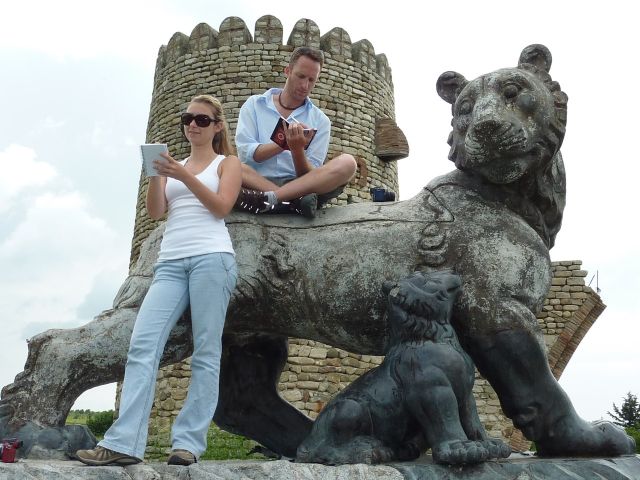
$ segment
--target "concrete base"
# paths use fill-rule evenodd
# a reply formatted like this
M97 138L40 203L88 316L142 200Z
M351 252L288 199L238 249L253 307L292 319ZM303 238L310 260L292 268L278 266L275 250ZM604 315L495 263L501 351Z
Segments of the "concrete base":
M640 480L640 455L601 459L543 459L513 455L508 460L492 462L466 467L445 467L432 464L429 457L422 458L415 462L373 466L361 465L346 465L333 467L315 464L296 464L285 460L271 461L207 461L187 467L171 466L161 463L147 463L126 467L88 467L76 461L44 460L24 460L11 464L0 463L0 480L214 480L245 480L250 479L271 480L291 480L304 478L310 480L505 480Z

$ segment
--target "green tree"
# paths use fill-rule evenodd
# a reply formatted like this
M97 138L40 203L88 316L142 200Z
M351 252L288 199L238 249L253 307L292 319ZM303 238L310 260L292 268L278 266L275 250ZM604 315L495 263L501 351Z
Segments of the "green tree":
M615 420L613 423L623 427L640 428L640 404L638 401L637 396L628 391L626 398L625 397L620 408L617 407L615 403L613 403L613 409L614 413L608 412L606 413Z
M114 420L114 413L113 409L108 411L104 411L93 413L89 416L86 422L87 427L89 428L96 437L103 437L105 433L112 424Z
M628 435L635 439L636 445L636 453L640 453L640 425L638 428L630 427L628 427L625 429Z

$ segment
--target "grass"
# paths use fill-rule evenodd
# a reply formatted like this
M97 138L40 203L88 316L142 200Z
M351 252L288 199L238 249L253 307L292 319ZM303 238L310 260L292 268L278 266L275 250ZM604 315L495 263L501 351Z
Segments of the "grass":
M212 423L207 436L207 449L200 459L206 460L250 459L259 460L263 460L267 458L259 453L250 453L253 448L260 445L258 443L247 438L224 431Z
M207 449L199 459L204 460L219 460L242 459L267 460L265 456L259 453L250 453L253 448L260 444L247 438L224 431L212 423L209 429L207 437ZM145 455L147 459L164 461L170 449L170 429L159 430L152 427L150 431L148 445ZM66 425L87 425L90 418L98 416L108 412L95 412L88 410L71 410L66 421ZM100 439L103 437L95 437Z
M96 413L89 410L71 410L66 420L66 425L86 425L88 419L91 414Z
M247 438L224 431L212 423L209 428L207 436L207 448L200 458L202 460L220 460L243 459L264 460L268 458L259 453L251 453L252 449L260 444ZM145 458L152 460L157 460L161 461L165 460L170 450L170 429L157 430L152 427L150 433Z

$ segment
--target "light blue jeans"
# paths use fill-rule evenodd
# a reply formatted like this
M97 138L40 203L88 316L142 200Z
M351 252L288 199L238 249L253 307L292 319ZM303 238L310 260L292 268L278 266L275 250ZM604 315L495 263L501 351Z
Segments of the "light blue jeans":
M191 381L185 402L172 427L172 448L188 450L198 457L205 451L207 432L217 405L221 351L221 340L228 302L236 283L236 265L234 256L229 253L213 253L183 259L158 262L154 268L154 278L141 306L132 332L120 402L119 417L109 429L99 445L112 450L142 459L145 451L149 417L152 406L159 363L170 332L186 309L190 305L194 347L191 365Z

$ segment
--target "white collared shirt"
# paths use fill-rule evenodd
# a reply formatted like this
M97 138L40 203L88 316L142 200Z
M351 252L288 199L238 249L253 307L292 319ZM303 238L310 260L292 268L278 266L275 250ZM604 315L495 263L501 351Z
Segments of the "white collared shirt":
M283 90L279 88L273 88L260 95L253 95L241 107L237 125L235 141L240 160L248 165L265 177L281 180L291 179L297 177L290 150L286 150L262 162L254 162L253 155L260 144L272 143L271 136L277 123L282 118L274 103L274 96ZM321 166L327 157L331 125L329 118L307 98L303 104L289 115L288 120L293 118L297 121L317 130L316 134L305 153L308 160L314 168Z

